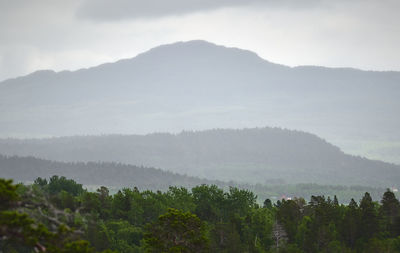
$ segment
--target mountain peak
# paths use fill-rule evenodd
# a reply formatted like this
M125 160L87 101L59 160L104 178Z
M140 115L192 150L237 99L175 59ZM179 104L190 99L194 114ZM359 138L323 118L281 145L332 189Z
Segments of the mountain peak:
M165 44L151 49L143 53L138 55L137 57L149 56L150 55L157 57L171 57L173 58L181 56L185 58L190 57L207 58L211 57L215 59L219 58L224 59L230 58L232 60L250 61L261 62L268 62L260 57L254 52L234 47L228 47L203 40L191 40L189 41L181 41L169 44Z

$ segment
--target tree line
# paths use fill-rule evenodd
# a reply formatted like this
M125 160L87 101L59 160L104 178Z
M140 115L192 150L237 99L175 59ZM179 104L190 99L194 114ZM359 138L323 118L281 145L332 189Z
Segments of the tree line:
M228 190L224 190L214 185L202 185L189 189L182 187L171 187L166 192L125 188L112 195L107 187L101 187L94 192L87 191L79 183L65 177L53 176L48 179L37 178L32 185L15 184L10 180L0 179L0 249L5 252L256 252L400 252L400 204L393 192L386 190L380 202L374 202L368 192L357 203L353 198L348 205L340 204L336 197L312 196L308 204L302 197L291 200L279 200L274 203L268 199L258 203L256 194L248 190L232 187Z

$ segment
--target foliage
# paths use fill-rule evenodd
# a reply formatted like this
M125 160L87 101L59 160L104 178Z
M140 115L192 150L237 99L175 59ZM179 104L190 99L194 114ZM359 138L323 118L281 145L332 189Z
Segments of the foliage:
M54 211L51 205L46 206L47 200L41 199L42 204L34 203L35 196L29 191L29 195L17 196L17 186L12 184L11 180L0 179L0 194L2 201L2 205L0 211L0 248L6 251L31 252L32 250L38 252L93 252L89 247L89 242L85 241L74 241L74 231L60 220L49 215ZM45 220L50 224L50 220L52 221L51 228L40 222L43 214L42 208L46 210ZM63 213L60 209L56 211ZM15 201L22 198L22 201Z
M348 205L339 204L339 199L316 195L311 197L308 203L302 198L283 199L273 203L269 200L265 200L261 208L257 202L257 197L251 191L233 187L226 191L215 185L202 185L189 189L181 187L170 187L166 192L145 190L141 191L137 188L125 188L112 195L106 187L100 187L96 192L89 192L73 180L62 177L55 176L48 179L39 178L31 185L13 184L11 180L0 179L0 249L5 252L122 252L247 252L252 253L281 252L400 252L400 203L394 194L389 189L384 193L380 202L375 202L369 193L365 193L358 203L352 198Z
M200 219L195 215L189 212L185 212L175 209L169 208L166 214L160 216L157 221L147 226L144 236L145 247L147 252L200 252L208 252L208 241L206 235L206 230L204 225Z

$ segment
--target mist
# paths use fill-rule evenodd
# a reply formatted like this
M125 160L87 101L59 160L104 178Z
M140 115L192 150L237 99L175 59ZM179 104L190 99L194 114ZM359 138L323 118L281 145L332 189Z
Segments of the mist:
M400 176L400 49L399 1L354 0L350 1L305 0L261 1L136 0L0 1L0 252L197 252L236 252L261 253L284 252L400 252L400 203L398 199Z

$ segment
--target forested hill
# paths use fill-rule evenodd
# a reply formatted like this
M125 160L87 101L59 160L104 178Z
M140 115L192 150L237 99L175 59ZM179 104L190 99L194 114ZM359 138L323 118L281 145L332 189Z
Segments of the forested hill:
M115 188L130 187L136 187L143 190L147 189L156 190L166 190L171 186L193 187L202 184L214 184L222 186L222 182L208 180L176 174L171 172L164 171L159 169L114 163L97 163L93 162L83 163L84 162L70 163L57 162L31 157L9 157L0 155L0 178L11 178L18 182L33 182L37 177L48 178L54 175L59 175L78 180L85 185L97 187L102 185Z
M131 188L136 187L141 190L164 191L168 190L172 186L190 188L204 184L209 185L216 185L226 190L232 187L237 187L241 189L251 190L257 195L259 200L263 201L268 198L275 200L286 197L302 197L308 199L313 195L336 196L344 203L348 203L353 198L357 198L366 192L370 193L374 199L379 199L386 189L377 187L363 186L326 185L310 184L281 184L277 182L263 185L259 184L240 184L236 182L226 182L214 180L210 180L178 174L154 168L120 164L121 163L97 162L57 162L31 157L8 156L0 155L0 178L12 179L16 182L31 183L39 177L47 179L56 175L74 179L80 182L91 191L103 186L109 187L114 192L126 187Z
M348 155L342 152L336 147L316 136L308 133L276 128L255 128L253 129L231 130L224 129L193 132L183 132L179 134L119 135L91 136L23 140L9 139L0 139L0 153L7 155L32 156L52 160L72 162L81 161L98 161L115 162L161 168L187 175L227 181L231 180L250 183L308 183L350 185L363 185L383 187L397 186L400 181L400 166Z

